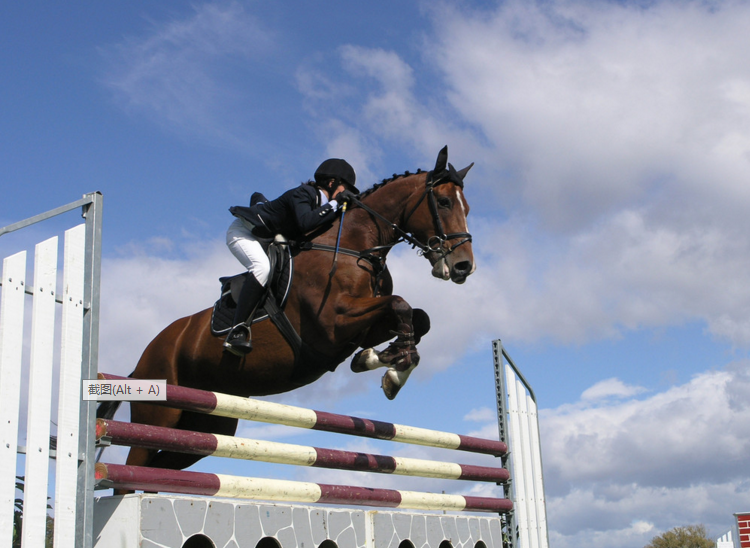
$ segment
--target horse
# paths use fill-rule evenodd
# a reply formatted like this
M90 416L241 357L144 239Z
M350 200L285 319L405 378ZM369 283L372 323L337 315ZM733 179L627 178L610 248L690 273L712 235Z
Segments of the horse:
M447 161L447 146L439 152L434 170L397 175L367 190L331 224L310 235L306 246L302 244L295 255L293 282L283 311L308 350L303 357L312 358L312 364L300 364L298 355L273 322L266 320L252 325L253 351L242 358L224 350L222 338L211 334L211 308L177 320L152 339L130 377L137 379L166 379L167 383L245 397L270 395L290 391L317 380L361 348L351 361L351 371L361 372L387 366L381 385L387 398L394 398L420 360L416 345L429 328L429 316L423 310L413 309L402 297L393 294L393 282L384 262L389 250L403 240L418 248L432 266L432 276L460 284L476 269L466 218L470 209L463 193L463 179L473 164L457 172ZM131 422L234 436L238 419L193 413L140 402L131 402ZM126 461L130 465L182 469L196 463L202 456L132 447ZM116 409L115 402L103 402L96 415L111 419ZM382 352L373 348L395 338Z

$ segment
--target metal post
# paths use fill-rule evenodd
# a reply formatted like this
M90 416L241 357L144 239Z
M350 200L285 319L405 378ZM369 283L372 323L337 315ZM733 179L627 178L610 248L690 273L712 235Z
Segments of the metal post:
M511 448L508 434L507 405L506 407L507 389L504 376L503 361L504 350L500 339L493 340L493 355L496 385L496 396L498 419L499 439L508 446L509 450L502 458L502 467L507 469L510 473L510 479L504 487L504 497L513 501L513 474L512 463L510 456ZM517 527L514 509L506 515L505 519L506 523L506 529L508 536L508 547L513 548L517 545L516 541Z
M84 283L84 320L83 331L84 335L81 370L81 379L96 379L98 370L101 260L102 238L102 194L97 192L87 195L90 199L90 203L84 206L83 215L86 221L86 249ZM82 401L80 417L78 486L77 499L76 547L91 548L93 544L93 521L95 449L95 433L94 429L96 406L94 401Z

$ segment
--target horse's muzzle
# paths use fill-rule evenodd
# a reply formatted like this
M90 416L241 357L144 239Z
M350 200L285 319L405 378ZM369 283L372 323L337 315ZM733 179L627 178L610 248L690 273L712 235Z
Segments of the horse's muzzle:
M457 284L461 284L465 282L467 277L475 271L476 265L471 260L464 260L451 264L446 258L442 257L433 263L432 276L445 280L450 280Z

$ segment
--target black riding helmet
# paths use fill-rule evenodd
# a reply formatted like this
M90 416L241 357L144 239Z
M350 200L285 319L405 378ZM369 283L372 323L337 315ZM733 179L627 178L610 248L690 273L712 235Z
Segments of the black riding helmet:
M324 185L331 179L341 181L347 185L348 189L358 195L360 191L355 187L356 177L356 173L350 164L342 159L337 159L333 158L324 161L317 169L314 175L315 180L317 185Z

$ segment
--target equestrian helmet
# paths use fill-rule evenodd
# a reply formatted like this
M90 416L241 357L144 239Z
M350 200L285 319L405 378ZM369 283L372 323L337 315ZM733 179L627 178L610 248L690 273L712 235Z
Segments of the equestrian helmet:
M316 183L320 185L327 183L328 180L333 179L339 180L345 183L351 191L358 194L359 192L355 185L356 179L356 173L350 164L344 160L332 158L324 161L317 169L314 176Z

